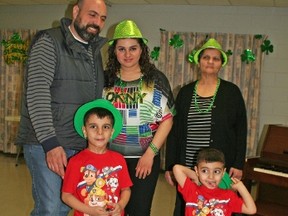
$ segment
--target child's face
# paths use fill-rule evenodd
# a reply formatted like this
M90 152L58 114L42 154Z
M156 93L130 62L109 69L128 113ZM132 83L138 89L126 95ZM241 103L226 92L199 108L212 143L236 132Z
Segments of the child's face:
M195 166L195 170L198 176L201 183L205 186L210 189L214 189L217 188L224 174L225 170L224 166L222 162L212 162L208 163L204 161L198 164L198 166Z
M88 144L88 149L89 149L94 152L99 153L103 153L106 151L107 145L114 131L112 124L111 119L107 117L100 119L97 115L93 114L88 117L86 122L82 129L84 134L87 138Z

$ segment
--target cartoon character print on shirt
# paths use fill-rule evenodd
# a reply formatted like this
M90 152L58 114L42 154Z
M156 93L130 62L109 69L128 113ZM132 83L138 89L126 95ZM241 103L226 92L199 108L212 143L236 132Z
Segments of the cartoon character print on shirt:
M90 206L95 206L106 207L110 203L117 203L119 199L118 194L114 194L119 186L118 175L118 171L122 170L122 166L109 167L111 166L104 167L100 170L97 170L93 165L89 164L84 167L81 167L80 172L83 173L83 181L78 183L77 188L81 191L80 193L84 200L84 203ZM84 215L87 216L89 215Z
M226 205L229 203L230 199L226 200L222 200L214 199L206 200L203 195L198 195L196 203L191 202L187 202L186 204L186 208L191 208L193 216L225 216L226 211L225 206Z
M79 182L77 186L77 188L84 187L81 191L81 194L84 198L86 195L86 194L90 192L93 187L96 180L96 174L97 170L93 165L89 164L84 167L81 167L80 172L83 173L83 181Z

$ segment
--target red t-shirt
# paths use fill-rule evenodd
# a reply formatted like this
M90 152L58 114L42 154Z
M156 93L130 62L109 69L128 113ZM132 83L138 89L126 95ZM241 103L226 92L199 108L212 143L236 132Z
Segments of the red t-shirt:
M203 185L199 186L192 181L188 177L182 189L178 184L178 190L182 195L184 199L186 204L185 211L185 216L216 216L220 215L223 216L230 216L233 212L237 213L241 213L242 209L243 200L233 191L228 189L226 190L218 188L214 189L209 189Z
M110 202L116 203L119 201L121 189L133 186L129 175L125 159L122 155L116 152L108 150L103 154L96 154L87 149L85 149L70 159L65 174L62 188L62 192L71 193L82 202L91 206L105 206ZM75 210L74 215L84 216L83 213Z

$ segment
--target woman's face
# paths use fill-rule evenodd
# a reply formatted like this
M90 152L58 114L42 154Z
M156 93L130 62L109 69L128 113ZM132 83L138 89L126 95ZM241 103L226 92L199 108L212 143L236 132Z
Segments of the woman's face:
M118 39L115 48L115 53L118 61L121 65L121 68L128 68L139 67L139 60L141 56L142 50L139 43L137 39Z
M202 56L200 57L199 64L202 75L203 73L208 74L218 74L219 70L221 69L222 63L221 57L221 53L219 50L215 49L208 49L210 48L203 50Z

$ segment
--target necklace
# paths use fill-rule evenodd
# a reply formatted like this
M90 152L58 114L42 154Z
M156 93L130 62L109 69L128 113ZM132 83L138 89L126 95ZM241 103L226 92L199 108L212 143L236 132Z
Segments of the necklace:
M218 77L216 89L209 105L208 108L207 108L203 110L203 109L201 110L198 103L197 99L198 97L197 93L197 89L199 81L196 82L194 90L194 101L196 110L201 113L206 113L210 111L211 111L213 105L218 91L220 84L220 80Z
M135 85L135 91L132 91L132 92L128 89L126 88L126 90L125 92L124 89L126 87L127 87L127 82L122 80L121 77L121 73L119 73L119 85L121 89L121 92L120 97L122 101L123 102L128 105L129 104L135 104L139 102L142 103L143 101L144 96L145 98L146 93L143 93L143 96L142 94L142 90L143 74L140 75L139 81L137 80L131 82L135 82L138 81L138 83L137 88Z
M127 82L122 80L121 75L121 71L119 74L120 85L119 83L120 88L121 86L121 91L124 92L123 90L125 86L126 87L127 86ZM139 92L141 93L142 88L143 74L141 74L139 79L140 79L138 84L139 86Z

